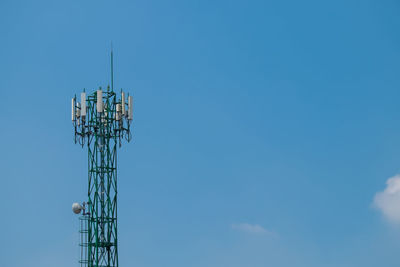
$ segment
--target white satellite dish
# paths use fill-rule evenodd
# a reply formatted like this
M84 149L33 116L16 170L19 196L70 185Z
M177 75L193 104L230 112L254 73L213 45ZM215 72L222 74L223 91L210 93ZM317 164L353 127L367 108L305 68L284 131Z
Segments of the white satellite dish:
M76 214L80 214L83 209L83 207L78 203L73 203L72 206L72 211Z

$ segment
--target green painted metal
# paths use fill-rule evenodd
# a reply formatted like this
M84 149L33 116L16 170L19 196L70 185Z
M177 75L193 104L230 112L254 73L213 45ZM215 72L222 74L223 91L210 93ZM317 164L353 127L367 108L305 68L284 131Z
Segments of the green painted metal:
M77 117L73 122L75 130L75 143L80 143L82 147L86 145L88 149L88 200L84 205L85 209L83 214L80 218L81 226L80 232L81 236L81 254L80 265L86 267L118 267L117 206L117 146L121 146L123 140L131 141L131 133L130 128L131 122L128 118L127 113L122 114L122 99L118 97L114 91L107 87L107 90L102 92L103 111L99 113L96 107L98 90L86 96L86 116L79 116L79 105L75 106ZM130 108L125 100L126 109Z

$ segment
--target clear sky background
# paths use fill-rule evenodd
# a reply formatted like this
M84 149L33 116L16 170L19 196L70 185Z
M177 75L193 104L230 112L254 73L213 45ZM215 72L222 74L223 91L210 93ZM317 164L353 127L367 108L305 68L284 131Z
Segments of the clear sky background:
M135 98L134 141L119 149L119 266L156 267L382 267L399 266L400 230L395 220L385 217L374 202L375 193L385 190L387 178L400 173L400 5L398 1L119 1L21 1L1 0L0 5L0 122L0 200L1 206L0 267L65 267L78 266L78 217L71 212L71 203L85 201L87 189L87 150L74 144L70 112L71 97L85 88L91 91L110 82L109 44L113 41L115 60L115 87L131 92Z

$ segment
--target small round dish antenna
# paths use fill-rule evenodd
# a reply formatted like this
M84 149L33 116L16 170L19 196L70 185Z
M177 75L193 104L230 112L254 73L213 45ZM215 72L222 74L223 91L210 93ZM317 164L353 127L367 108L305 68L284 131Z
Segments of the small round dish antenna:
M84 208L78 203L73 203L72 206L72 211L76 214L80 214Z

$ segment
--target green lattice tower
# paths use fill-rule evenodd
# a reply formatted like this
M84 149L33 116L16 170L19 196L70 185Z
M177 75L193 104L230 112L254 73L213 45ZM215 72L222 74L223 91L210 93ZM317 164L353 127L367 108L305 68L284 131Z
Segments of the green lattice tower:
M117 146L121 146L123 138L129 142L131 138L130 128L132 119L133 101L132 96L128 96L126 103L125 94L121 91L120 99L112 89L108 86L105 92L100 88L91 94L81 93L81 102L77 102L76 95L72 100L72 116L75 132L75 142L88 147L88 201L81 206L83 213L81 220L81 261L81 266L96 267L118 267L117 209Z

